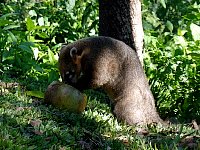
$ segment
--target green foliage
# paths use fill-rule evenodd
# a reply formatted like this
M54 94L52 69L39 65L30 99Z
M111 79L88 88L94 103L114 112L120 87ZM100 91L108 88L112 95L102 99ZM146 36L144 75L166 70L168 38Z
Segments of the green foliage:
M0 18L0 72L3 77L19 78L36 81L43 80L47 81L48 83L59 78L57 66L58 52L62 43L68 43L83 37L96 34L97 32L97 16L98 10L96 9L97 5L93 0L85 2L71 0L67 1L63 0L53 1L49 0L40 2L34 1L29 2L25 0L19 1L21 2L9 1L0 4L0 14L4 14Z
M200 4L194 1L165 1L166 5L165 10L160 3L153 3L149 1L145 3L143 18L144 16L145 41L145 68L151 84L151 88L156 98L160 114L165 118L176 117L181 118L185 121L189 121L192 119L199 119L200 111L199 91L200 91L200 28L200 23L199 19L200 15Z

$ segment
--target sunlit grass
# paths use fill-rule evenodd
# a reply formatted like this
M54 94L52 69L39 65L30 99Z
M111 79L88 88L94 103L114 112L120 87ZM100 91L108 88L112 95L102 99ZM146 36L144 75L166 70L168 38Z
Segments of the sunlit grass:
M42 103L43 99L34 99L26 96L22 93L9 93L1 95L0 100L0 148L3 149L146 149L150 150L157 149L172 149L187 148L189 144L193 146L194 150L198 148L199 137L198 136L199 133L188 125L172 125L168 127L159 126L152 126L148 128L148 132L146 134L142 133L138 133L138 127L128 126L122 123L118 122L111 112L109 105L105 102L106 96L97 92L85 92L92 95L88 97L88 104L85 111L81 115L69 113L44 104ZM188 143L184 143L184 139L188 138L189 137L194 141Z

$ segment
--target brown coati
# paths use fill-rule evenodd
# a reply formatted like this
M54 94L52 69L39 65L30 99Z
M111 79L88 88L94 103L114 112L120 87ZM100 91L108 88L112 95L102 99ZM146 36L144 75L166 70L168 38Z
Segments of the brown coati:
M108 37L98 36L100 37L93 37L82 39L68 45L63 45L60 52L59 61L59 68L60 72L63 82L67 83L81 90L88 88L95 88L102 87L108 95L114 105L114 113L120 121L122 120L131 125L136 124L146 124L162 122L156 110L153 96L150 90L149 85L142 67L136 52L127 45L121 41Z

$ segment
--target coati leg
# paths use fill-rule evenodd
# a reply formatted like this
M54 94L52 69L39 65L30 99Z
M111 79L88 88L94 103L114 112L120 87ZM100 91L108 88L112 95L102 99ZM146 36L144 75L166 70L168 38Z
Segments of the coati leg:
M162 120L157 118L159 118L159 117L156 111L153 100L151 103L149 100L151 98L147 97L152 95L146 94L144 95L139 88L136 88L131 90L131 98L130 96L128 97L125 96L123 97L115 103L114 108L114 113L118 119L124 121L130 125L135 125L133 124L141 125L153 123L162 122ZM145 98L147 99L144 99ZM148 106L150 107L147 107Z

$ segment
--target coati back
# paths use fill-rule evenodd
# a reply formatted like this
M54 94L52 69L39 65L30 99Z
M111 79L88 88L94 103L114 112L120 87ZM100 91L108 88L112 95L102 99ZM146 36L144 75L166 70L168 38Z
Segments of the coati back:
M92 37L79 40L71 44L67 45L63 45L60 52L59 61L59 68L60 72L63 82L67 83L81 90L89 88L94 88L101 87L106 91L114 105L114 113L118 119L126 122L131 125L134 124L145 124L161 122L162 121L156 111L154 100L151 92L145 75L136 52L127 45L121 41L108 37L98 36L100 37Z

